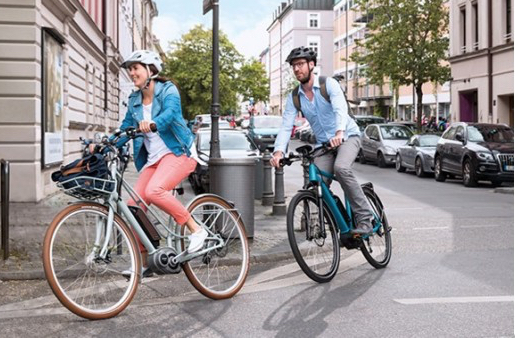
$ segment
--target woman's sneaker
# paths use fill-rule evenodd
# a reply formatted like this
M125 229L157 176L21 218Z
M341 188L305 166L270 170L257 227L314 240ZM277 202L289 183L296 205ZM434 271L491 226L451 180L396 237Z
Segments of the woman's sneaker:
M205 239L207 238L208 234L206 230L202 228L201 230L194 233L189 237L190 241L188 248L188 252L191 253L198 251L203 247Z
M142 268L141 277L143 278L152 277L153 275L153 271L149 268L151 267L144 267ZM122 271L122 276L123 276L128 279L130 279L131 273L132 271L129 269Z

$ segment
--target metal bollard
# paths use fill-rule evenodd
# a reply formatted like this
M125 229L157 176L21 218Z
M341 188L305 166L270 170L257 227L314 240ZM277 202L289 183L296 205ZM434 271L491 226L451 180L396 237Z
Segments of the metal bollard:
M284 192L284 171L283 167L275 168L275 194L273 206L273 215L286 215L286 208Z
M272 188L272 167L270 163L270 160L272 157L269 150L267 148L263 155L263 171L264 169L263 177L263 181L262 206L270 206L273 204L274 196Z
M0 191L1 199L1 245L3 252L3 259L5 260L9 258L9 199L10 191L9 193L10 183L9 162L2 159L0 162L0 168L1 172L0 175L1 193Z

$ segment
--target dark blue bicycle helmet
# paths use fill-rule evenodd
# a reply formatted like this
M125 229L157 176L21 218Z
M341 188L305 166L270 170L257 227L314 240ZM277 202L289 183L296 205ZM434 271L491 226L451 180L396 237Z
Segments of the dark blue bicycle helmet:
M302 58L306 59L309 63L309 61L313 61L316 67L317 57L317 53L311 49L303 46L300 47L294 48L290 53L286 59L286 63L292 64L293 60L297 59Z

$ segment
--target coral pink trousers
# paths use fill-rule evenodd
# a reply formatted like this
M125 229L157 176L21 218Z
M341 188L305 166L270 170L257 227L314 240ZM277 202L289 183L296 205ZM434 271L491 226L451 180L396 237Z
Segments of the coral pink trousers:
M185 224L190 217L189 213L179 200L173 196L171 190L175 187L195 169L197 161L184 155L178 156L171 153L162 157L159 161L152 165L145 168L141 173L134 187L134 189L138 194L148 205L153 204L173 217L177 223L181 225ZM131 199L127 204L135 207L136 202ZM144 248L140 242L140 249ZM144 209L146 207L139 205Z

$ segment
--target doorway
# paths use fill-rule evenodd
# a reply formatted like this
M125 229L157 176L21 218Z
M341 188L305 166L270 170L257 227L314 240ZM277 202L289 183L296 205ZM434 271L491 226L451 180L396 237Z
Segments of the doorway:
M477 90L472 91L462 92L459 93L459 101L460 107L459 105L460 116L459 120L465 122L478 122L478 115Z

